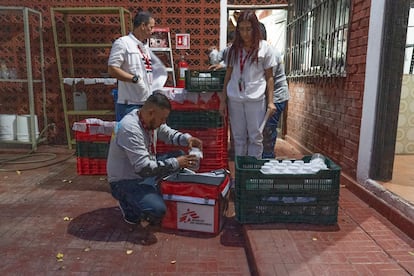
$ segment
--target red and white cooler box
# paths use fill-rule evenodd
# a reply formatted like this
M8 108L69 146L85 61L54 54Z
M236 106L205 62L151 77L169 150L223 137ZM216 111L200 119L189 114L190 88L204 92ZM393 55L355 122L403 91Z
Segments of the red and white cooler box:
M229 175L226 170L217 170L206 173L201 173L183 172L169 176L162 181L161 186L161 191L167 207L167 212L162 222L162 227L172 229L176 229L218 234L224 225L225 215L228 205L228 194L230 187Z

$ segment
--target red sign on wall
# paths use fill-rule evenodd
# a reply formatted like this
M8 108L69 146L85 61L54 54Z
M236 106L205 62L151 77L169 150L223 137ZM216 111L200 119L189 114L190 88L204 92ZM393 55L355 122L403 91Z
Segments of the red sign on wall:
M190 49L190 34L176 34L176 49Z

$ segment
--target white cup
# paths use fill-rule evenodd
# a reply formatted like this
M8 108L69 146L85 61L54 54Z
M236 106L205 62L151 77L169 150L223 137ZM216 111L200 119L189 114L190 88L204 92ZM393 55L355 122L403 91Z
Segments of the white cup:
M304 163L304 161L302 160L294 160L293 164L294 162L294 164L303 165Z
M198 148L194 147L190 149L189 154L190 155L195 155L197 159L197 161L192 165L190 169L194 171L198 171L200 166L200 159L203 158L203 154L201 150Z

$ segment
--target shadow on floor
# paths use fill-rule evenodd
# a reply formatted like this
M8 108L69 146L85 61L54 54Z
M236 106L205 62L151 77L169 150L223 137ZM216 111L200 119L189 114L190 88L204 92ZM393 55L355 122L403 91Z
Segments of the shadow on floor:
M112 242L127 241L135 244L148 245L156 243L157 239L154 234L158 230L149 226L145 227L138 225L130 225L121 220L119 207L113 207L111 208L105 208L99 209L86 213L80 215L72 219L69 224L67 230L68 233L83 240Z

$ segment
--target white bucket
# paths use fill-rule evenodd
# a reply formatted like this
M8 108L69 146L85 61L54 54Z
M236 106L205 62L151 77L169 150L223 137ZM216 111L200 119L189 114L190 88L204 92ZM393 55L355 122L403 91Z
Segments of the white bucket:
M74 110L79 111L87 110L87 97L85 92L73 92L74 106Z
M14 114L0 114L0 140L5 141L17 140L16 139L16 115Z
M29 115L18 115L17 117L16 124L17 140L19 141L26 142L30 142L32 141L31 132L32 127L31 126L31 116ZM36 114L35 116L34 114L34 125L36 140L39 136L38 123Z

